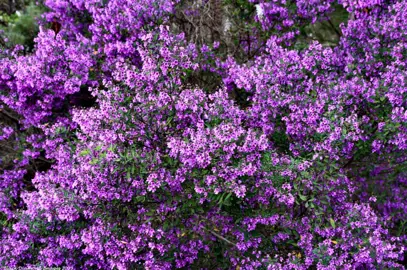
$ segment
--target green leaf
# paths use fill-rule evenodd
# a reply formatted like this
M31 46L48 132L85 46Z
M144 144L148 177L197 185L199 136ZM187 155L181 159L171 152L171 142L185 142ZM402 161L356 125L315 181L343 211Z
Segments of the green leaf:
M329 221L332 227L335 229L336 227L335 221L331 218L330 217Z
M85 156L90 154L90 150L88 149L84 149L86 150L82 150L80 153L80 156Z
M144 202L146 198L144 197L146 196L137 196L136 199L137 202Z
M308 200L307 199L307 196L299 194L300 199L304 201Z
M93 158L90 163L92 165L96 165L98 163L98 159L97 158Z

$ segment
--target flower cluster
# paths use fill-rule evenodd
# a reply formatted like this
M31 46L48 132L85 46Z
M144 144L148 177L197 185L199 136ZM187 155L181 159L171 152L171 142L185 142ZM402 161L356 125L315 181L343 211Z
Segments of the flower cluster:
M199 46L188 39L177 24L175 13L195 9L180 1L158 0L113 0L103 1L45 0L49 11L45 14L33 53L27 54L20 48L3 52L0 61L0 102L20 116L18 125L1 127L0 140L13 142L17 158L0 171L0 266L5 267L65 267L69 269L374 269L402 269L407 238L407 205L403 199L407 194L407 3L403 1L321 1L259 1L257 12L243 18L257 30L252 32L259 50L246 58L223 54L225 44ZM295 46L301 26L328 19L337 5L349 11L349 19L341 25L340 40L336 47L325 47L315 40L300 50ZM57 21L62 31L52 31L46 26ZM249 9L256 10L255 1L242 1Z

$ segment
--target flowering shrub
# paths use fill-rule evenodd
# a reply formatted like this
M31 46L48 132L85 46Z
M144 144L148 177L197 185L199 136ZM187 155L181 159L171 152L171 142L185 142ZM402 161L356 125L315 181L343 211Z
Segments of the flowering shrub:
M2 51L0 62L0 78L2 111L14 110L13 124L2 123L0 140L13 146L13 160L2 160L0 184L0 262L3 267L64 267L74 269L403 269L407 230L406 220L407 170L407 3L403 1L321 1L237 1L239 6L215 0L200 3L237 11L229 16L240 16L252 33L246 42L233 36L235 24L225 34L243 43L235 47L237 54L228 53L227 42L214 41L202 34L199 41L179 27L176 14L195 14L206 10L197 3L164 0L46 1L49 10L44 16L33 52L28 54L20 47ZM348 10L349 18L337 31L341 36L335 47L324 47L316 40L299 47L303 27L329 19L337 7ZM60 24L61 31L51 30L49 24Z

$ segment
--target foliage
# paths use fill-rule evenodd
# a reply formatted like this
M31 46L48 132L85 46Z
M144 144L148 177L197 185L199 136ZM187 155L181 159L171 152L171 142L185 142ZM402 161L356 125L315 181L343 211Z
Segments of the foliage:
M32 50L34 46L34 39L37 35L39 30L37 22L40 18L40 15L44 12L44 8L33 3L29 3L23 10L17 12L10 15L6 13L2 13L1 17L3 21L4 26L2 27L4 39L8 41L3 44L9 47L13 47L19 44L24 45L27 50Z

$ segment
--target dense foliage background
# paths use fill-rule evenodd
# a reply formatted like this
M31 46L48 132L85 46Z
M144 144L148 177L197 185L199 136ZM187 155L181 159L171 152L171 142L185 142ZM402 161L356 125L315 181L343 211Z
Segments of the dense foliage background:
M63 267L72 269L404 269L407 229L407 2L402 0L195 0L45 0L34 3L19 1L1 1L0 78L0 263L1 267Z

